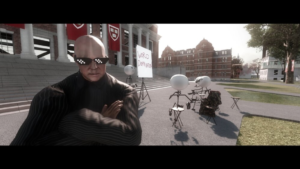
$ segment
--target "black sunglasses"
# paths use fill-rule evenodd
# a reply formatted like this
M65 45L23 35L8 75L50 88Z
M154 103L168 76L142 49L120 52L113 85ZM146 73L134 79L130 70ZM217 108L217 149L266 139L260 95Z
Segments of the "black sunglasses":
M81 65L88 65L93 61L95 61L97 65L98 64L106 64L109 59L106 55L106 58L97 58L93 59L87 58L77 58L75 54L74 56L74 61Z

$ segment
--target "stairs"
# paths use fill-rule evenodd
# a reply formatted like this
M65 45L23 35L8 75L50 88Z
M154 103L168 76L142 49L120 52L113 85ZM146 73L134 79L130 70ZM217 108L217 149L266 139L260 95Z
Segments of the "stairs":
M4 56L0 55L0 113L4 113L18 111L28 110L30 106L32 100L36 93L37 93L43 88L58 82L62 80L68 76L78 71L78 66L74 62L66 63L58 62L50 60L36 60L22 59L18 56ZM145 78L144 80L147 90L164 87L170 86L169 79L154 75L154 78ZM126 82L127 75L124 72L124 68L121 68L115 65L105 67L107 72L121 81ZM136 83L138 85L137 90L141 90L140 89L142 82L142 78L137 78L135 73L132 77L133 83Z

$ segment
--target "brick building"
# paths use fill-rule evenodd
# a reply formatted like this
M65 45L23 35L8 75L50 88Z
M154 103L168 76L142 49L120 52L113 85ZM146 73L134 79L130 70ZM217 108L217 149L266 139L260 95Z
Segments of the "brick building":
M0 55L17 55L24 59L38 59L55 60L61 62L68 62L73 61L71 57L74 51L74 41L67 39L65 24L25 24L25 29L18 28L3 24L0 24ZM129 64L136 65L135 52L136 52L135 48L137 44L143 47L150 49L152 52L152 62L153 68L157 68L158 58L158 49L160 36L157 33L158 26L154 24L120 24L121 29L120 40L121 52L111 51L108 46L107 29L107 24L88 24L88 30L87 34L91 34L99 37L104 44L109 58L108 66L113 64L122 67Z
M159 60L158 67L178 66L185 67L186 71L186 76L191 80L199 76L208 76L212 79L229 79L231 76L231 67L232 53L232 49L215 50L211 43L204 38L195 48L191 48L186 50L181 50L175 51L168 46L164 50Z

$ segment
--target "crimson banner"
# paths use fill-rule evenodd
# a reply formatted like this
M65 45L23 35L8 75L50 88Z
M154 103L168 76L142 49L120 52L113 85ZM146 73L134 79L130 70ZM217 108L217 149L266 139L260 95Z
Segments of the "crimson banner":
M292 66L291 71L294 72L294 60L292 60Z
M85 35L87 35L87 24L67 24L67 36L69 40L75 40L79 37Z
M112 50L116 51L120 51L120 36L121 32L120 34L120 24L107 24L108 28L108 35L109 39L108 37L109 48Z
M25 24L5 24L7 25L19 28L25 29Z

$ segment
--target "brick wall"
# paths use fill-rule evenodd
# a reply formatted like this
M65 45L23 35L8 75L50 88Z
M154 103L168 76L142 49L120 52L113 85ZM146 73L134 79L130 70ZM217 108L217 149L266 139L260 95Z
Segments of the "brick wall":
M156 33L157 33L157 27L153 25L153 27L152 25L149 29Z
M217 58L217 63L215 60L214 54L215 52L213 47L211 43L204 39L194 48L183 50L183 54L174 51L174 55L169 51L172 50L168 47L166 47L161 56L162 59L160 60L158 64L162 66L159 67L165 67L164 64L170 62L167 59L167 57L170 53L172 57L171 59L172 63L173 66L177 65L177 63L181 61L181 65L188 68L186 74L187 77L194 76L199 76L207 75L213 78L230 78L231 74L231 63L232 57L230 51L229 52L229 56L228 54L226 55L227 59L227 62L222 62L222 58ZM193 50L196 52L192 53L187 53L188 50ZM200 51L204 53L198 56L198 54ZM222 65L226 65L226 68L222 68ZM222 72L223 74L224 71L227 75L223 76ZM190 63L186 62L191 61L194 60L194 62ZM197 66L201 66L201 69L198 69ZM215 77L215 72L218 73ZM168 53L165 51L168 49ZM163 58L166 58L166 60L163 60ZM215 68L215 65L217 65L217 68ZM204 48L203 44L205 44ZM208 59L208 61L205 60ZM199 58L199 63L198 61Z
M47 31L51 31L52 32L57 33L57 25L51 24L33 24L32 23L33 27L45 30Z
M92 24L92 35L93 35L99 38L100 40L100 24Z

